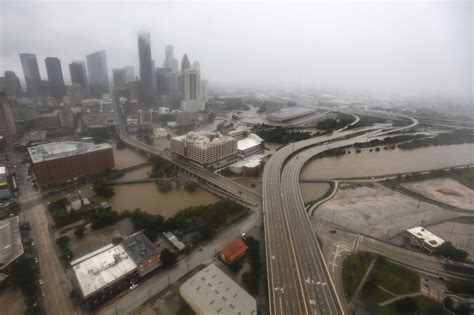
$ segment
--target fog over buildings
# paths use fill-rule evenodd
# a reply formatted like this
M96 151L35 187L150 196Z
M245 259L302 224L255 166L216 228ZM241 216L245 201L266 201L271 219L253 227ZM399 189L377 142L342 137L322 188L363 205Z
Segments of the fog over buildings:
M25 85L19 53L32 53L37 55L42 80L48 79L44 62L45 57L59 57L66 85L71 83L68 66L73 60L85 60L86 55L102 50L106 50L109 75L112 79L112 69L133 66L139 72L137 44L137 31L150 32L151 52L156 67L162 67L166 44L174 45L174 58L180 61L185 53L193 60L198 60L203 70L202 76L207 77L214 87L325 88L343 89L375 93L399 93L403 95L440 95L454 97L471 97L473 89L473 7L471 1L411 2L324 2L292 4L288 3L140 3L136 4L115 2L83 3L16 2L7 0L0 4L1 34L0 73L12 69Z

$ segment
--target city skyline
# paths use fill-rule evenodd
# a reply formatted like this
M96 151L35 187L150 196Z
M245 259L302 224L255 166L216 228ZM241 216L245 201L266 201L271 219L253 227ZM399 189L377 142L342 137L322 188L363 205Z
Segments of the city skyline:
M24 52L36 54L39 60L55 55L65 65L76 59L84 59L86 54L103 49L107 52L108 74L111 78L111 69L133 66L138 70L138 53L136 47L136 32L143 30L150 33L152 45L151 54L157 68L163 66L166 45L174 45L174 57L180 61L185 52L194 60L199 60L205 70L203 76L210 79L214 86L238 86L279 87L293 89L300 87L346 89L374 93L396 93L423 96L437 94L455 97L468 97L472 90L471 31L468 26L472 19L469 14L471 3L459 1L453 3L381 4L358 4L356 9L350 4L337 3L332 5L322 3L294 6L287 4L275 4L270 7L252 5L252 16L261 14L262 22L248 17L239 31L237 26L250 10L244 6L236 4L221 5L201 4L152 4L160 9L156 20L140 4L133 10L143 17L137 21L128 12L129 4L114 5L114 12L128 19L126 25L114 25L117 36L113 37L109 26L81 25L80 18L87 14L98 20L106 12L107 5L41 4L50 16L55 17L67 9L78 10L66 29L60 30L46 21L46 14L35 10L39 4L32 4L25 10L34 12L31 19L39 23L33 39L17 35L12 39L10 29L14 26L21 30L26 27L21 20L13 20L26 4L6 2L4 8L6 34L1 53L3 61L0 72L13 69L24 85L18 54ZM46 25L60 41L67 35L79 39L68 45L53 45L46 37ZM216 14L209 19L196 24L197 17L185 12L186 8L201 15L212 10L228 14L225 19ZM193 37L180 22L186 20L193 26ZM46 79L44 64L39 63L41 78ZM297 16L302 21L297 28L290 26ZM69 73L63 69L65 83L70 84ZM94 35L85 38L91 27L95 27ZM308 69L302 68L305 61ZM388 4L391 10L384 10ZM251 52L243 56L244 51Z

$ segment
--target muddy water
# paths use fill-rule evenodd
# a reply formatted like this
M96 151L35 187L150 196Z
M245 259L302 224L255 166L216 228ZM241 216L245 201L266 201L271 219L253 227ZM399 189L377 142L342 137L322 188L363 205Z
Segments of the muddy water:
M156 214L160 214L166 217L172 216L180 209L192 206L212 204L220 199L217 196L199 187L195 192L191 193L187 192L182 186L178 190L173 183L173 190L165 193L160 192L154 183L141 183L137 184L115 185L114 188L115 195L107 200L111 205L113 209L118 211L140 209L149 213ZM118 151L113 144L116 167L120 169L143 163L147 161L146 156L130 148L125 148ZM126 173L118 180L132 180L147 179L151 170L151 166L146 166ZM166 145L166 139L160 138L158 142L162 145Z
M351 149L351 154L347 154L339 157L329 157L313 160L307 163L303 169L301 174L301 178L313 179L311 178L322 179L345 178L375 176L408 172L421 171L470 164L474 163L474 144L462 144L460 145L436 146L411 150L385 150L381 147L379 152L369 152L369 149L363 149L361 153L357 154Z
M322 197L330 187L330 183L300 183L300 188L303 200L305 203L311 201L316 200Z
M165 193L160 192L154 183L140 183L138 184L116 185L114 188L115 195L107 200L111 205L114 210L122 211L125 210L133 210L139 208L149 213L156 214L160 214L166 217L172 216L180 209L192 206L212 204L220 199L217 196L199 187L194 193L187 192L183 187L177 190L173 183L173 190Z
M118 150L115 144L111 144L113 147L113 151L114 155L115 165L117 169L121 169L139 164L146 162L149 159L143 154L128 147Z

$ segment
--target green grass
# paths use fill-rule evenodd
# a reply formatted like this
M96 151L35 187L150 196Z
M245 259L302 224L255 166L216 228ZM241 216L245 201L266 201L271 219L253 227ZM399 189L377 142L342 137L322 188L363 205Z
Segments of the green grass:
M380 257L379 257L376 262L369 277L372 281L397 295L399 295L418 292L420 288L420 278L418 274L405 268L390 262Z
M386 301L395 297L395 296L377 287L375 295L376 301L378 303L380 303Z
M349 301L355 292L369 265L372 259L371 255L367 253L357 253L349 256L344 260L342 273L342 277L343 285L346 296Z
M417 315L434 315L432 314L441 315L446 315L451 313L444 310L443 305L435 301L424 296L413 297L417 303ZM377 315L406 315L398 312L395 306L395 303L392 303L385 306L377 308Z

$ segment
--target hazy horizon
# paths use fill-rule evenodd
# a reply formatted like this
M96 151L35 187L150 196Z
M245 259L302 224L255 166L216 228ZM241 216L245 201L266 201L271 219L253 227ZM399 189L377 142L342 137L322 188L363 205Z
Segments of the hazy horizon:
M470 1L402 3L381 2L253 3L125 3L121 2L85 3L13 2L4 0L1 5L1 58L0 71L13 70L24 82L19 53L36 53L42 79L47 79L44 61L46 57L60 57L65 82L70 83L68 64L73 60L85 60L85 54L106 49L109 77L112 69L132 65L138 75L137 31L149 31L151 36L152 57L157 68L162 66L167 43L174 45L175 57L181 62L182 54L187 53L191 61L197 60L201 63L202 78L208 79L213 87L305 88L357 90L372 93L426 96L437 95L460 98L472 98L473 88L472 36L473 10Z

